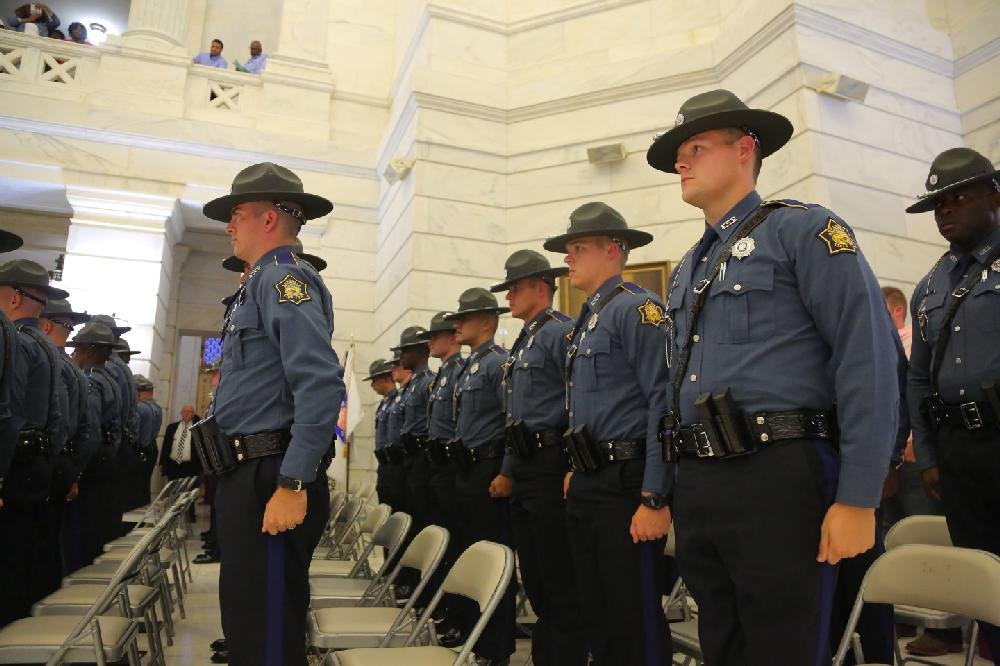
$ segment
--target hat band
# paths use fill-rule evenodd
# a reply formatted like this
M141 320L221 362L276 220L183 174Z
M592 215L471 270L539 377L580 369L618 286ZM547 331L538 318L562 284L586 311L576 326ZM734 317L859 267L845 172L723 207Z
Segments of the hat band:
M35 296L18 287L12 287L15 292L31 300L44 306L47 305L47 301L41 298Z

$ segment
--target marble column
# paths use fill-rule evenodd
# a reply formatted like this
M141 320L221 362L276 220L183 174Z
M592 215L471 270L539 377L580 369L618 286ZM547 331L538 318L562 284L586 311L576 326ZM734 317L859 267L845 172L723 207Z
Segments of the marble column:
M136 46L150 47L157 43L184 48L187 29L189 0L131 0L127 31L123 35L125 44L136 42Z

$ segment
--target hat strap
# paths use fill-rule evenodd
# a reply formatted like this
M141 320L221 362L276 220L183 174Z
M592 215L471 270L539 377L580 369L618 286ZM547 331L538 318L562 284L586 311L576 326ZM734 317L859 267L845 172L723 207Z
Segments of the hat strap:
M41 298L35 296L18 287L12 287L15 292L31 300L44 306L47 305L47 301Z

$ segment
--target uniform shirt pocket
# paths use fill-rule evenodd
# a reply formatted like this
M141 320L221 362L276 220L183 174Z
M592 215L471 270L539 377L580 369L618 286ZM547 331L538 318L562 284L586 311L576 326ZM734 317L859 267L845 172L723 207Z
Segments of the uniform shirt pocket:
M925 315L924 322L921 326L923 330L926 340L929 344L933 344L937 339L938 332L944 319L944 314L945 310L944 306L948 293L942 288L931 293L924 297L918 307L918 318L923 314Z
M610 335L601 329L596 329L584 337L579 346L574 365L573 378L574 387L583 391L594 392L611 385L613 369L611 365L611 357L612 343Z
M985 281L979 284L979 288L971 294L973 301L965 307L973 306L973 318L979 329L988 332L994 332L1000 329L1000 273L991 270Z
M485 388L485 376L481 374L471 374L463 384L461 392L461 409L477 411L482 408L484 397L483 393Z
M230 365L232 369L243 368L255 358L255 352L262 352L260 348L264 343L266 336L263 330L258 309L253 304L247 304L236 309L232 314L229 331L227 331L227 341L232 340L224 349L224 357L231 354Z
M727 279L723 282L716 282L713 286L706 313L712 313L712 322L706 321L706 332L720 343L740 343L764 340L774 335L774 265L760 262L750 262L742 263L738 260L730 260Z

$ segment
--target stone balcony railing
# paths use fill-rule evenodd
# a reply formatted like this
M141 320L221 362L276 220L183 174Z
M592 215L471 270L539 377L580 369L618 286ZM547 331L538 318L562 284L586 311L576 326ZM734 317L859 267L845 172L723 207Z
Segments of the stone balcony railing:
M95 86L100 54L94 47L53 39L30 36L12 31L0 31L0 90L65 98L72 98L83 94Z

